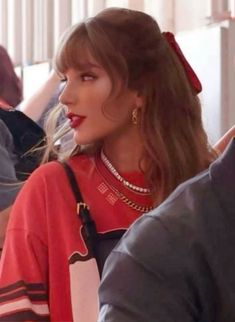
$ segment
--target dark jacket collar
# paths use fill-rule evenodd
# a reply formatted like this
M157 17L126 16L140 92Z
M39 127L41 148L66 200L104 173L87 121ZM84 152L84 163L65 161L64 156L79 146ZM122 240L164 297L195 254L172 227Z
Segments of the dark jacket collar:
M219 201L224 209L230 214L235 215L235 138L233 138L228 146L222 155L215 161L211 165L209 169L209 173L211 180L213 189L214 189Z

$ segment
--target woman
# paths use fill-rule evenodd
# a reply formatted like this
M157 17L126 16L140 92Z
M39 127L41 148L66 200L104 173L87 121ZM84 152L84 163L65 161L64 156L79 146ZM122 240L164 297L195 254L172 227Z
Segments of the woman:
M200 105L196 94L200 89L200 84L190 67L184 59L171 33L162 34L155 20L145 13L126 9L110 8L74 27L65 34L60 44L55 60L56 69L66 81L66 85L60 97L61 104L65 106L77 147L67 160L75 175L85 202L88 206L99 234L109 236L127 229L134 220L163 201L179 183L205 169L214 158L214 153L208 145L207 138L202 126ZM23 188L15 203L8 229L1 265L0 285L3 296L8 295L0 308L0 322L7 318L25 320L38 319L56 321L96 321L98 305L97 291L99 284L99 275L96 262L87 248L82 226L76 214L76 204L63 168L58 162L49 162L35 171ZM53 135L54 141L59 138Z

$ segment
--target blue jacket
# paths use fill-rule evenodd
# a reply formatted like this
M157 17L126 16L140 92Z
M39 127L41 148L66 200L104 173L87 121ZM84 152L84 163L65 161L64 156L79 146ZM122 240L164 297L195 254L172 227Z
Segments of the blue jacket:
M119 322L189 322L195 321L206 322L235 322L235 139L233 139L223 155L214 162L208 170L180 185L162 205L145 215L135 222L109 257L105 266L100 292L101 311L98 321Z

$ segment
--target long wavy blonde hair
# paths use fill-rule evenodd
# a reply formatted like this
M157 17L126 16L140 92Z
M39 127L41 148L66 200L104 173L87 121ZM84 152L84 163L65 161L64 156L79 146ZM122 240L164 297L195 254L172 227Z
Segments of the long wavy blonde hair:
M163 36L155 20L144 12L118 8L108 8L94 17L72 27L62 38L55 59L55 67L57 71L63 74L70 68L79 68L81 58L87 50L94 58L107 72L112 82L114 93L118 79L121 79L124 87L139 91L144 98L145 103L141 112L140 128L144 145L144 152L142 158L146 166L143 170L152 192L156 206L167 197L177 185L208 167L210 162L217 156L209 144L202 123L200 102L189 82L184 69L178 58ZM54 146L54 142L63 136L69 130L65 123L59 130L49 143L49 150ZM57 107L48 120L50 125L47 129L55 129L55 117L61 107ZM67 155L67 157L82 150L80 146L76 150L74 145Z

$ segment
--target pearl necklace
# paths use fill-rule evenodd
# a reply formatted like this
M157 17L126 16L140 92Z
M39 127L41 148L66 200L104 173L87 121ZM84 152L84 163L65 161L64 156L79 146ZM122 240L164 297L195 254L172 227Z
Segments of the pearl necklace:
M150 194L150 189L137 186L129 182L123 178L113 166L106 156L105 155L102 149L101 152L101 159L109 171L113 174L115 178L119 180L123 185L131 190L144 194Z

